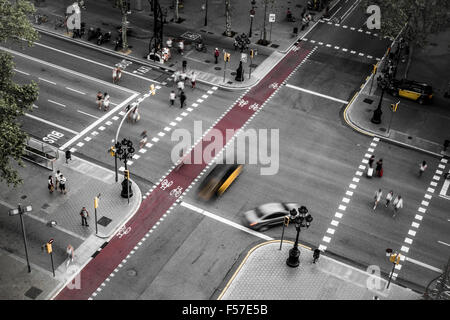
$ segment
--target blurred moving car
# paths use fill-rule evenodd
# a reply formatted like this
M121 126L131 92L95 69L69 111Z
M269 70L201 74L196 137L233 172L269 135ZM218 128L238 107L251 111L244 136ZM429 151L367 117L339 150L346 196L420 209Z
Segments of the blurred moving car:
M216 164L216 165L205 178L200 185L198 190L198 197L206 201L210 200L213 196L220 197L236 179L242 171L244 165L240 164Z
M267 203L256 208L248 211L243 214L243 223L245 226L254 230L259 230L263 231L268 229L270 227L283 224L284 217L290 214L290 210L299 208L301 206L297 203Z
M433 94L432 87L425 83L421 83L414 81L405 79L399 80L394 79L388 84L387 91L394 96L398 96L402 97L416 101L420 104L428 103L432 100Z

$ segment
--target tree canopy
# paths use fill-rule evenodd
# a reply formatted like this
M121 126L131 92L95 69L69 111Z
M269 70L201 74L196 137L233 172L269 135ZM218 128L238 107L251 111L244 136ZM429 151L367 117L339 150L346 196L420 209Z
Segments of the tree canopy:
M27 136L18 123L17 118L24 115L26 111L31 110L33 102L38 98L38 85L34 82L24 85L20 85L13 82L14 68L13 60L10 54L0 50L0 180L15 186L22 183L22 179L12 165L12 160L16 161L19 165L23 165L21 158L25 148ZM30 47L38 38L38 32L34 29L27 17L34 12L34 7L30 2L21 0L16 1L0 0L0 41L4 43L7 42L14 42L21 43L24 39Z

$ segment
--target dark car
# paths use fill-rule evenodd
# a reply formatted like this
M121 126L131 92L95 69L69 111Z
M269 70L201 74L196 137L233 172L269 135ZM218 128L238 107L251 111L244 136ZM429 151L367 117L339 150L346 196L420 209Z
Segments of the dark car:
M206 201L209 200L214 196L219 197L224 193L240 174L244 166L240 164L217 164L205 178L200 185L198 191L198 197Z
M299 208L301 206L296 203L267 203L256 208L248 211L243 214L243 224L247 227L256 230L266 230L270 227L283 224L284 217L289 215L290 210Z
M394 79L388 84L387 91L394 96L398 96L410 99L416 101L420 104L428 103L432 100L433 94L432 87L427 84L405 79L399 80Z

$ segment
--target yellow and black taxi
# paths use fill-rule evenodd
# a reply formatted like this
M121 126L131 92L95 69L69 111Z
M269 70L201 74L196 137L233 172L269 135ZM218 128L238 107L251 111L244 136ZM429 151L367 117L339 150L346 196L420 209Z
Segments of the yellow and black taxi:
M241 173L243 168L243 164L216 164L214 167L205 178L200 185L198 189L198 197L203 200L207 201L214 197L220 197L225 192Z
M415 81L405 79L399 80L394 79L388 84L387 91L394 96L398 96L402 97L416 101L420 104L428 103L432 100L433 94L432 87L426 83L422 83Z

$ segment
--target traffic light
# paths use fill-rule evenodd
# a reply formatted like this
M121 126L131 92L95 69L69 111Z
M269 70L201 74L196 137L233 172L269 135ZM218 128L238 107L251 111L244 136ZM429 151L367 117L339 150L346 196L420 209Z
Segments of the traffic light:
M285 216L284 219L284 225L287 227L289 224L290 220L289 216Z
M111 146L109 150L108 151L113 158L115 155L115 151L116 151L114 147L115 146Z
M125 178L129 180L130 176L129 175L129 170L124 170L124 174Z
M187 61L185 60L183 60L182 63L183 71L187 66Z
M396 112L399 104L400 102L400 101L394 104L391 104L391 110L394 112Z
M230 62L230 53L226 53L225 51L224 56L224 61L226 62Z
M150 91L152 95L155 95L155 88L154 84L151 84L150 87Z
M391 255L389 260L391 260L389 261L398 265L400 261L400 254L394 253L396 254L393 254Z
M46 243L45 245L45 249L48 254L52 253L52 244L50 243Z
M98 197L95 197L94 200L94 208L97 209L98 207Z
M254 50L252 49L250 49L250 57L253 58L254 58Z

